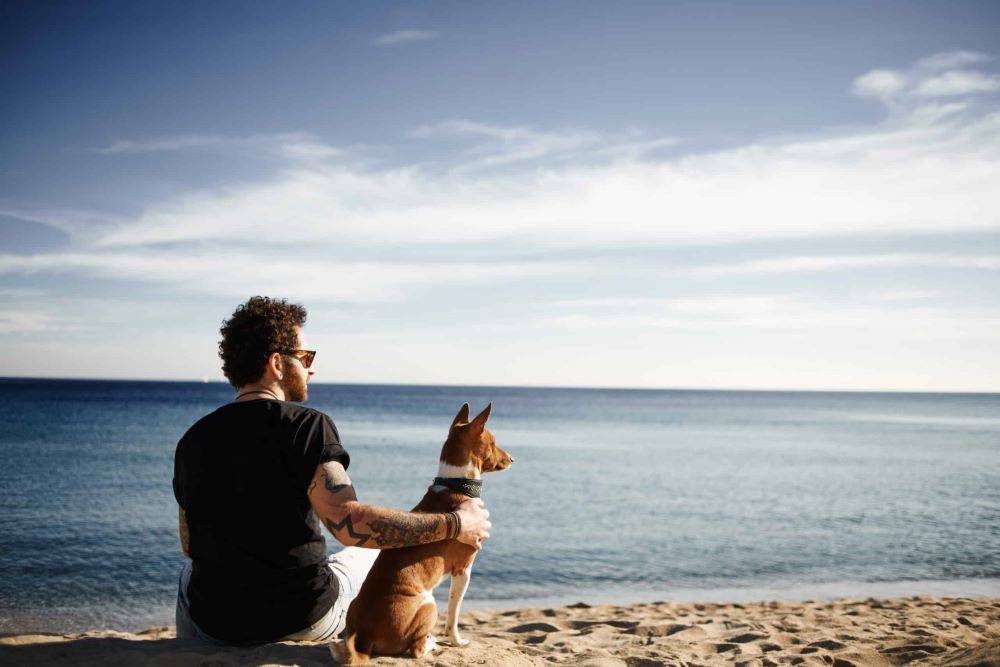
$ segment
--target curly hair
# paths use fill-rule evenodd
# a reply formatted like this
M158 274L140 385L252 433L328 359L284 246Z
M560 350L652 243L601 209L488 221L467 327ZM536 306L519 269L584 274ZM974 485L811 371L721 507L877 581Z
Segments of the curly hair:
M307 317L307 311L302 305L289 303L284 299L273 299L262 296L253 296L245 303L237 307L231 318L223 322L220 332L222 337L219 343L219 354L223 362L222 370L231 385L237 388L259 381L263 375L268 357L274 352L296 348L298 343L295 327L304 325Z

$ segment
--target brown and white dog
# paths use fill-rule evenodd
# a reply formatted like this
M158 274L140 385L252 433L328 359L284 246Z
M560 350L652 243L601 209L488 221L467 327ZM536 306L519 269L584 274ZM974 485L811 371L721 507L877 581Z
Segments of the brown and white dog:
M476 554L476 548L452 539L411 547L384 550L379 554L358 595L349 607L346 622L346 639L331 647L340 664L354 664L365 662L374 654L424 656L437 646L433 631L437 619L438 609L432 593L446 575L451 575L446 632L449 643L454 646L466 646L469 642L461 638L458 629L459 609L469 583L471 567ZM481 480L481 474L506 469L514 459L497 446L493 434L484 427L491 411L491 402L475 419L469 420L469 406L466 402L454 419L441 452L438 477L413 511L439 513L451 511L471 496L452 489L470 485L464 480Z

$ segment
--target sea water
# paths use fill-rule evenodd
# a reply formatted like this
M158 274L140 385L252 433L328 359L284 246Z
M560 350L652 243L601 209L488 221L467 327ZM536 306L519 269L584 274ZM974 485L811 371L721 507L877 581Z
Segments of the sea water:
M476 560L466 606L497 607L577 601L728 599L884 594L1000 594L1000 395L563 389L492 387L311 385L308 404L333 416L352 459L350 472L362 502L407 509L418 501L435 474L440 447L455 412L467 400L475 411L494 401L489 427L517 461L509 470L486 476L483 495L491 512L494 534ZM171 479L175 443L194 421L234 397L222 383L38 380L0 379L0 632L75 631L97 628L131 630L172 622L178 572L182 565Z

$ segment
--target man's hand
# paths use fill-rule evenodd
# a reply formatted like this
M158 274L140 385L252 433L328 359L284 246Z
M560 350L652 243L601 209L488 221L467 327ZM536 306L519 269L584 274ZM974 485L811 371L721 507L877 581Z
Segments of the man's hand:
M457 540L481 550L482 542L489 538L490 534L491 523L488 519L490 513L485 508L484 500L478 498L472 498L459 505L456 509L461 522L461 532Z
M318 466L306 493L314 511L333 536L344 545L381 549L403 547L456 538L479 549L481 541L489 537L488 513L484 508L481 500L468 501L459 506L455 513L446 514L402 511L362 504L358 501L351 481L342 465L337 462L329 462Z

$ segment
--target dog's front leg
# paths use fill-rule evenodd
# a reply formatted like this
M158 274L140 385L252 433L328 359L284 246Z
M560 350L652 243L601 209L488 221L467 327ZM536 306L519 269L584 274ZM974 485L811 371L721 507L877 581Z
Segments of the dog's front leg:
M458 628L458 618L461 604L469 584L471 570L471 566L452 575L449 594L447 624L447 635L451 643L455 646L467 646L470 642L461 638Z

